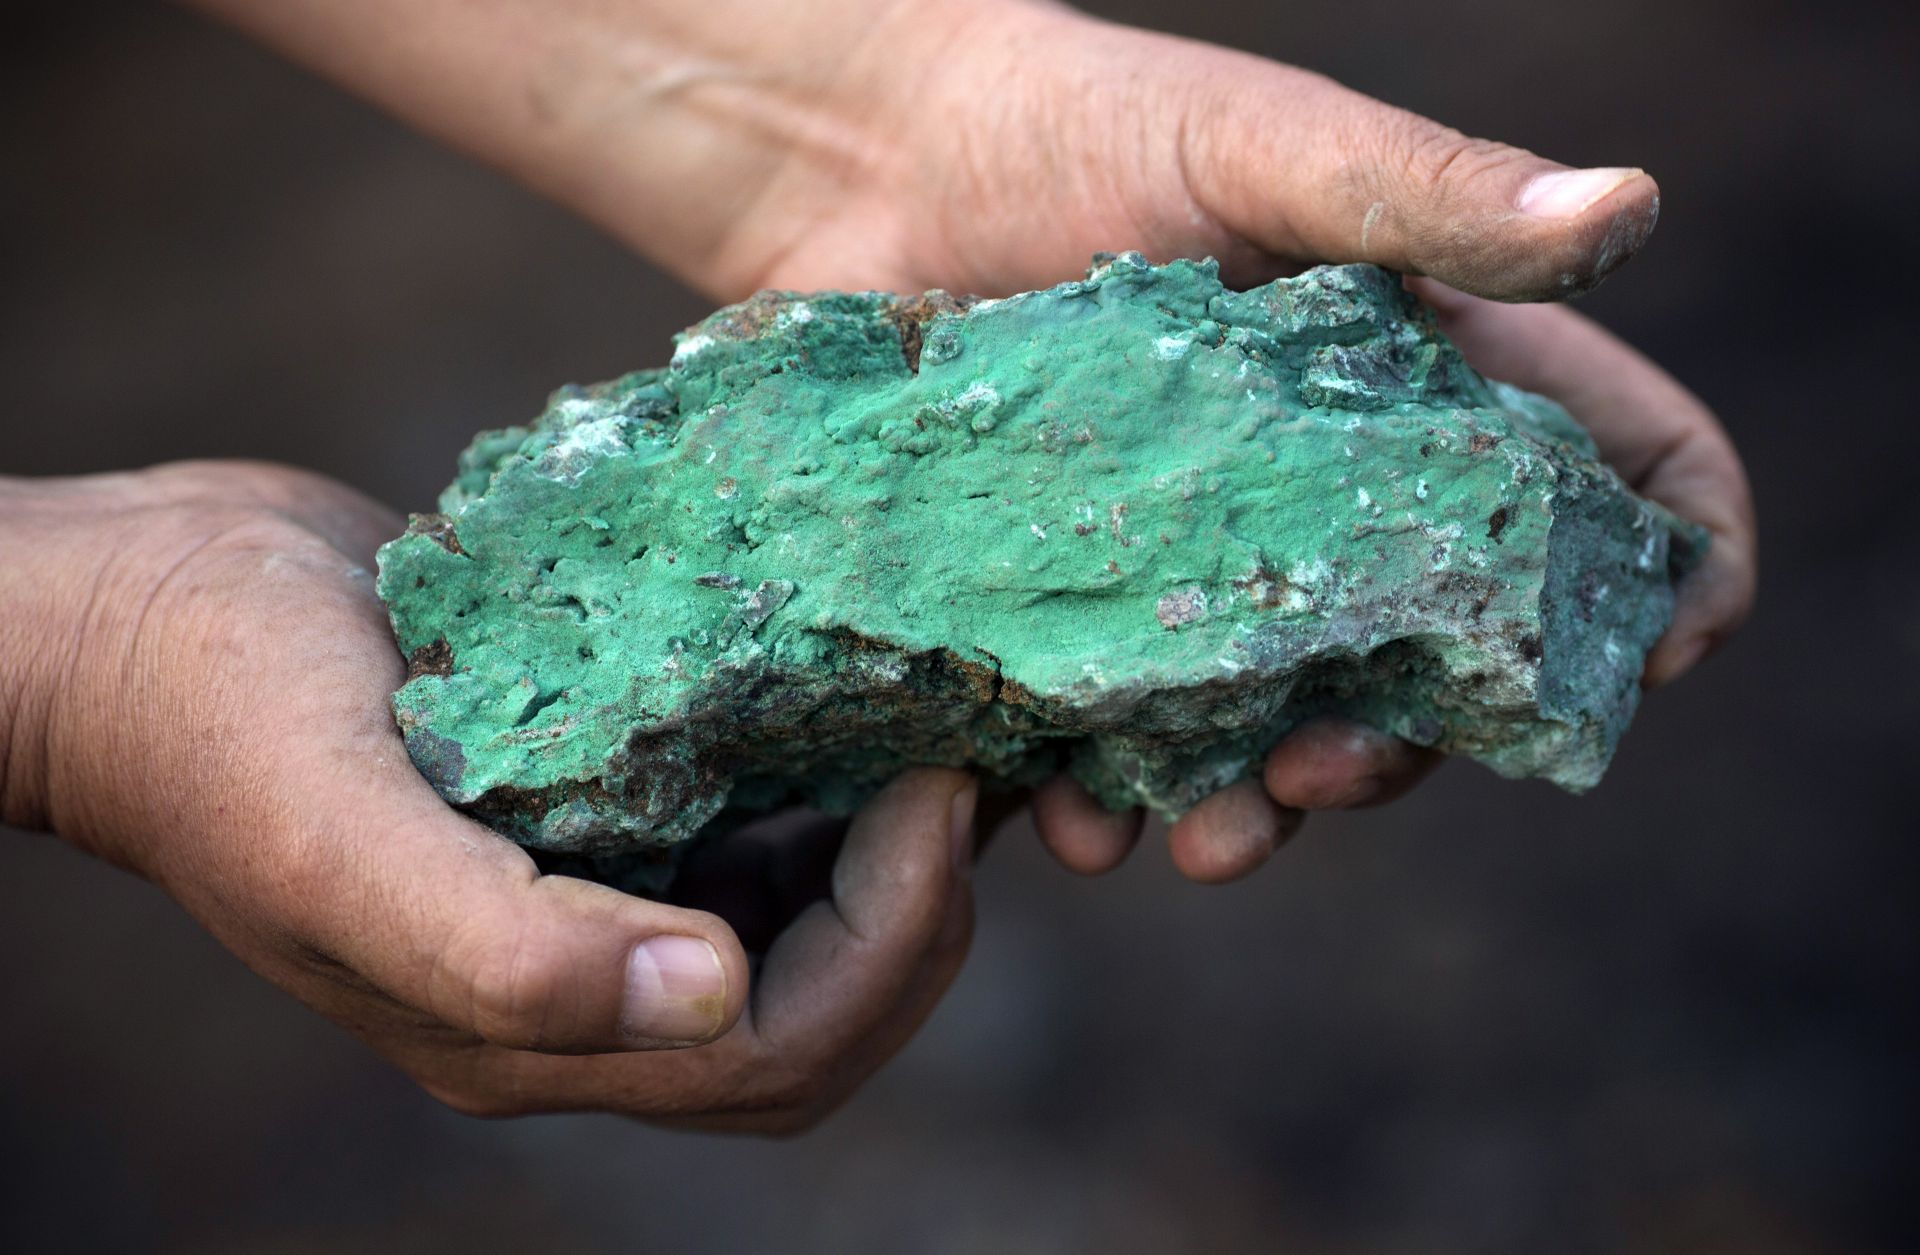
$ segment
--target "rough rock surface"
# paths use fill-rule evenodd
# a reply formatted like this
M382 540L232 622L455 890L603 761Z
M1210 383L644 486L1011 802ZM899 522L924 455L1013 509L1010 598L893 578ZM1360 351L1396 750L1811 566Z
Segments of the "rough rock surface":
M1643 655L1670 619L1673 581L1705 544L1698 531L1629 493L1558 406L1475 374L1387 271L1331 266L1241 293L1223 289L1210 262L1151 266L1129 254L1101 261L1087 279L994 302L928 295L762 293L679 336L671 366L557 394L535 423L477 437L439 507L382 550L380 584L411 672L394 705L415 763L450 801L532 848L600 855L681 841L712 821L800 801L845 812L906 763L964 764L1019 783L1067 766L1110 806L1143 803L1171 816L1255 768L1261 753L1304 717L1334 711L1521 775L1582 789L1596 783L1635 707Z

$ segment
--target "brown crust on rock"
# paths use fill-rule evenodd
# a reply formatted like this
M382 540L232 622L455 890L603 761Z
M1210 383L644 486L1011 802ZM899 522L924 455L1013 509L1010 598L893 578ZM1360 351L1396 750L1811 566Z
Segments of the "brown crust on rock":
M896 299L886 311L886 316L900 336L903 358L910 372L918 374L925 325L940 314L955 314L963 312L977 302L978 298L969 296L954 296L942 290L935 289L916 296Z
M408 534L424 536L431 540L449 553L462 556L468 556L459 540L451 521L445 514L438 513L410 514L408 521Z
M450 645L442 636L415 649L406 658L407 678L409 682L423 676L447 677L453 672L453 657Z

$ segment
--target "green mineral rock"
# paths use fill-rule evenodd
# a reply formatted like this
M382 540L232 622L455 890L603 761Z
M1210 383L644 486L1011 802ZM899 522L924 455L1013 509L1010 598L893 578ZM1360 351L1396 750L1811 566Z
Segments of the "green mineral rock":
M449 801L531 848L599 856L680 842L706 826L795 802L848 812L905 764L966 764L1011 785L1069 770L1109 807L1144 804L1170 816L1255 769L1263 752L1303 719L1330 712L1578 791L1596 783L1635 707L1644 654L1670 621L1674 580L1699 555L1704 535L1629 492L1563 409L1474 372L1392 274L1367 266L1326 267L1240 293L1222 287L1212 262L1155 266L1131 253L1101 260L1084 280L1000 300L862 293L761 293L680 335L670 366L559 393L534 423L478 436L439 505L381 552L380 585L411 675L393 703L415 763Z

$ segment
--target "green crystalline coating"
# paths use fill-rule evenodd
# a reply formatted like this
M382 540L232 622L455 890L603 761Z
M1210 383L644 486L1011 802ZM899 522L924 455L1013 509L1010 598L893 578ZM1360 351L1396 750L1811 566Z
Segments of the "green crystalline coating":
M1392 274L1367 266L1326 267L1242 293L1224 289L1211 262L1152 266L1126 253L1071 283L994 302L874 294L760 294L679 336L671 367L558 394L534 425L479 436L440 505L380 553L380 587L411 672L394 705L414 761L447 799L530 847L598 856L682 841L718 817L802 802L845 813L907 763L970 764L1003 782L1032 783L1064 765L1110 807L1144 804L1170 816L1251 771L1279 736L1313 714L1340 712L1415 741L1578 790L1597 783L1636 704L1643 657L1670 620L1674 580L1704 546L1704 534L1629 493L1558 405L1476 375Z

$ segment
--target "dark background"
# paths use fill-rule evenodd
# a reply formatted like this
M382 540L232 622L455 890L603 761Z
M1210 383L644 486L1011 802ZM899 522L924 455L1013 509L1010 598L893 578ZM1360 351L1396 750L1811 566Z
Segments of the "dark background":
M1732 650L1648 704L1605 786L1581 800L1458 765L1396 808L1317 821L1258 878L1223 890L1181 884L1155 846L1107 881L1079 882L1010 838L981 870L979 942L966 973L920 1039L841 1115L799 1144L671 1135L603 1117L477 1123L440 1110L348 1037L250 975L153 889L39 836L0 833L0 1246L12 1250L858 1252L1861 1252L1910 1249L1914 1080L1913 777L1920 701L1912 259L1920 210L1920 31L1894 7L1657 0L1570 4L1297 1L1098 7L1324 69L1373 94L1577 164L1644 164L1662 180L1666 214L1647 252L1586 304L1719 406L1750 461L1765 524L1762 608ZM531 415L549 387L655 363L706 305L574 220L231 37L163 6L15 0L0 47L0 367L4 470L77 473L190 455L260 455L323 469L404 507L429 503L470 431Z

